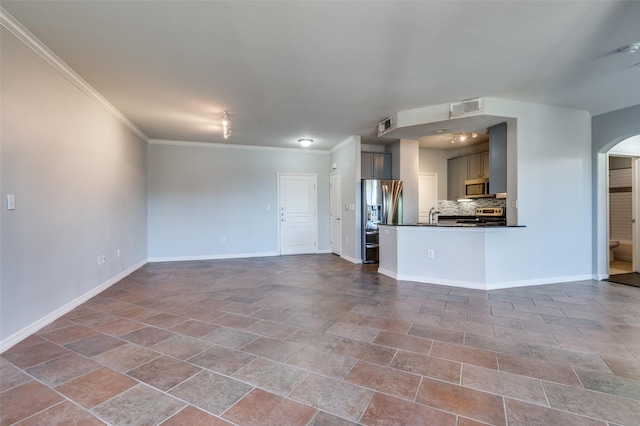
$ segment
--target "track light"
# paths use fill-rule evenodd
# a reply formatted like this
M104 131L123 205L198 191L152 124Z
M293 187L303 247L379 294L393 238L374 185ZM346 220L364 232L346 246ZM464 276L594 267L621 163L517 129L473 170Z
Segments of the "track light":
M231 124L228 115L227 111L224 111L222 121L223 133L224 139L228 139L230 137L231 133Z

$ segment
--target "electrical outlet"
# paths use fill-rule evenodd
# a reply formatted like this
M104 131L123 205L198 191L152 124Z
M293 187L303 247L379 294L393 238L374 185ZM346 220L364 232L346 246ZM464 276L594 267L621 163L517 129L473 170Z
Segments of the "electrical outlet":
M99 267L102 263L102 256L98 256L97 259L97 264Z
M226 241L226 237L220 237L220 241L221 243L225 243Z
M427 253L429 259L430 258L434 258L435 254L433 249L429 249Z
M119 258L120 258L120 249L117 249L116 252L116 257Z
M102 255L101 258L101 260L103 264L106 263L106 255Z

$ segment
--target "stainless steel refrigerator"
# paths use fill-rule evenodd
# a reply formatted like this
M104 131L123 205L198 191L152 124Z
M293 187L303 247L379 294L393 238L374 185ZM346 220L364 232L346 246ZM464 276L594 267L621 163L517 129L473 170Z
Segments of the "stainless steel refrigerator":
M402 181L398 180L384 180L362 179L362 259L363 263L377 263L379 260L379 233L378 224L402 224Z

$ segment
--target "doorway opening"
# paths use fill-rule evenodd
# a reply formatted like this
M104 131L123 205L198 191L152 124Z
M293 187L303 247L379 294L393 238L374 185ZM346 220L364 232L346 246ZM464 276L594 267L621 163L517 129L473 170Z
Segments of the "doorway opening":
M639 200L638 193L640 189L639 173L640 167L640 135L621 142L610 150L607 157L607 211L608 275L613 276L638 272L640 267L639 256L640 237L638 233L638 223Z

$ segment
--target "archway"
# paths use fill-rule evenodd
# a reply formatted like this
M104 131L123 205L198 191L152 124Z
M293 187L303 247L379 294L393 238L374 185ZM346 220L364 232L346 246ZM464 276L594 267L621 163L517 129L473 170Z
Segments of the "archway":
M608 274L613 275L640 271L640 236L638 224L638 215L640 211L639 199L640 183L640 134L626 139L613 146L607 153L607 181L605 187L608 193L606 200L607 225L608 267Z

